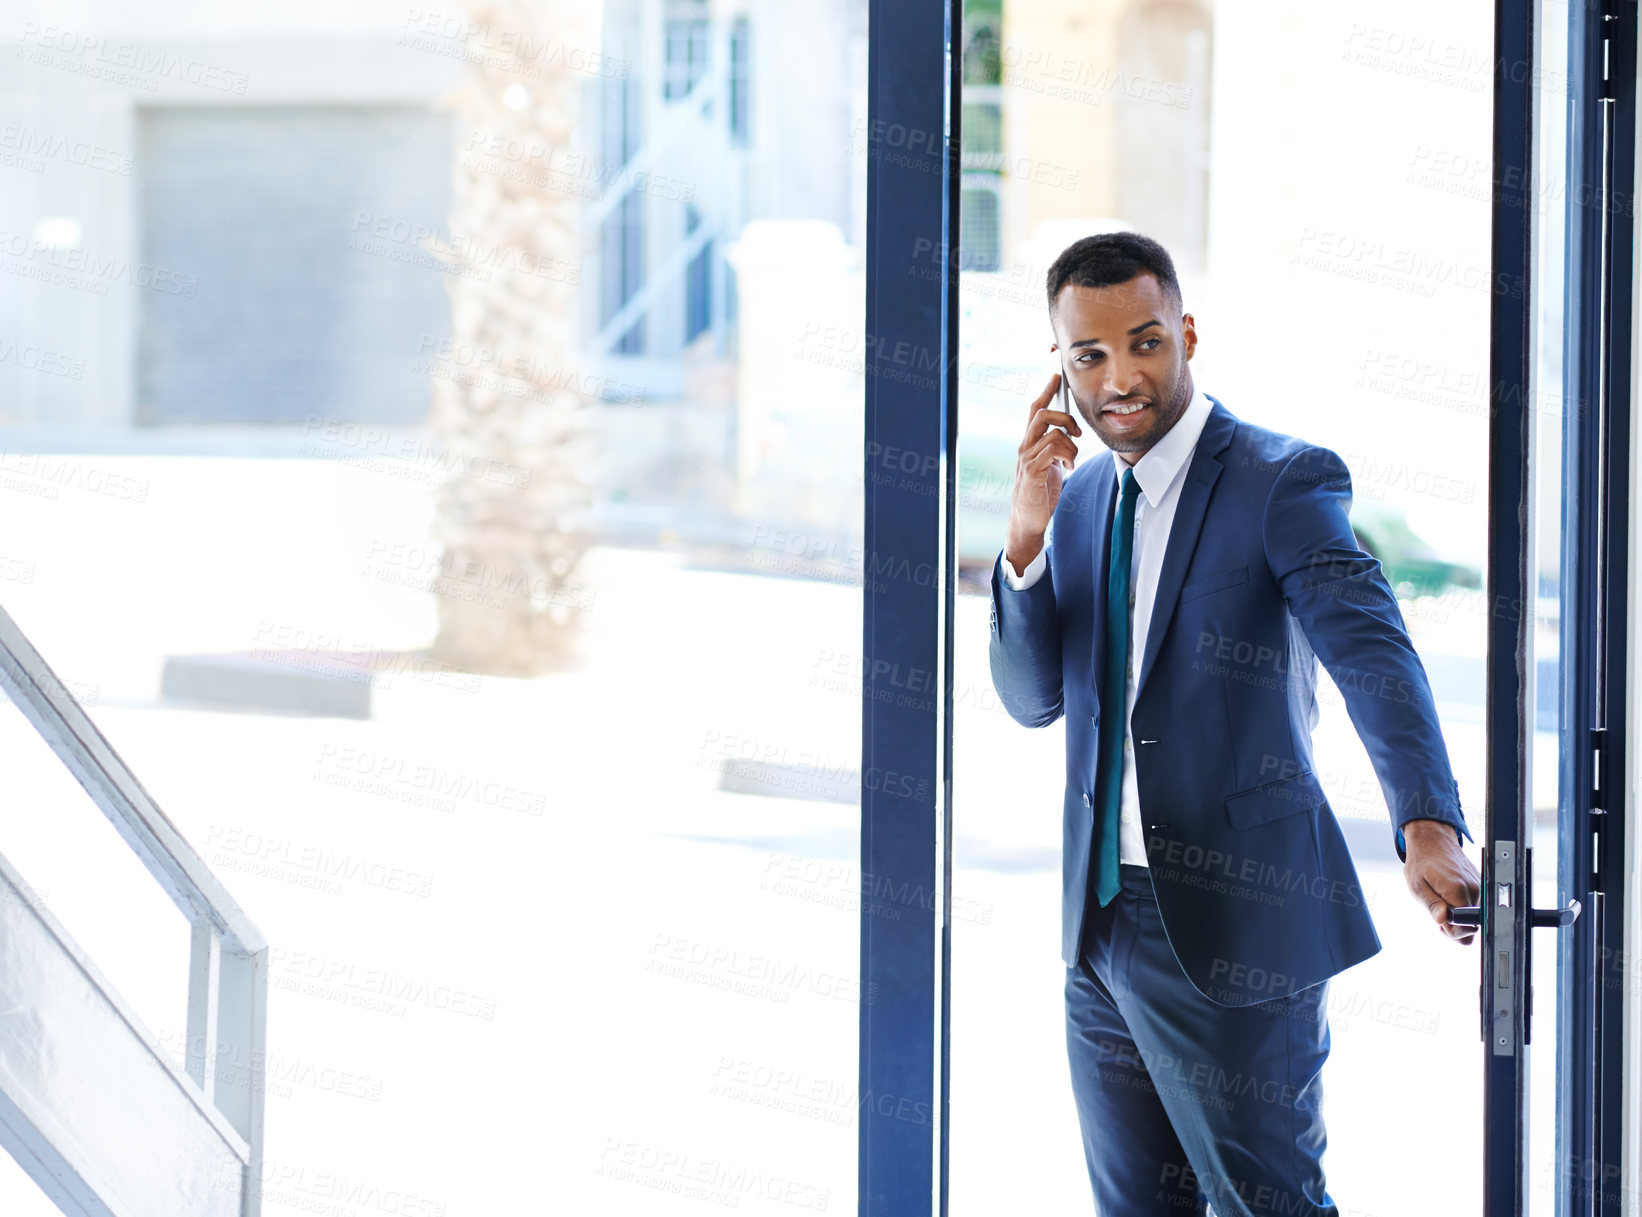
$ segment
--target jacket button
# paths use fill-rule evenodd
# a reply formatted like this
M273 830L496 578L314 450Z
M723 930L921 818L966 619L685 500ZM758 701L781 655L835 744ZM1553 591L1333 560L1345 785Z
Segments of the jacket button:
M1086 807L1091 805L1091 796L1087 793L1083 793L1083 802Z

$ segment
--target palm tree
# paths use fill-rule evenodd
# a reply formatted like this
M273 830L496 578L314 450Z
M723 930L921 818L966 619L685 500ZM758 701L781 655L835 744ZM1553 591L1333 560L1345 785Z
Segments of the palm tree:
M578 223L579 197L548 171L569 148L577 114L577 93L597 34L600 5L579 0L467 0L464 7L477 32L464 40L463 81L453 100L459 120L450 247L453 352L460 354L435 369L431 426L445 446L434 531L445 552L436 591L439 623L432 658L472 672L531 677L563 662L587 597L575 577L590 538L578 522L589 502L585 380L575 373L573 347L581 245ZM549 153L524 160L486 155L485 148L547 148Z

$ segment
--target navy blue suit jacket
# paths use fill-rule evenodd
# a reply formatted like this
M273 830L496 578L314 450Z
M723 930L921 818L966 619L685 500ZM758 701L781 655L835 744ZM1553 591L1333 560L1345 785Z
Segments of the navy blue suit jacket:
M1273 999L1317 983L1374 954L1381 948L1347 846L1312 761L1317 658L1335 681L1380 780L1403 857L1402 825L1414 817L1444 820L1468 837L1430 688L1380 564L1361 549L1347 519L1352 487L1346 466L1334 452L1240 421L1212 397L1213 407L1188 465L1160 574L1131 716L1133 753L1151 879L1168 939L1185 973L1206 997L1228 1006ZM1124 726L1099 723L1105 575L1116 480L1112 460L1102 454L1081 464L1063 484L1046 545L1048 570L1031 588L1015 592L993 569L990 665L996 689L1009 714L1022 725L1041 728L1065 716L1062 960L1075 966L1087 911L1094 909L1090 873L1099 732Z

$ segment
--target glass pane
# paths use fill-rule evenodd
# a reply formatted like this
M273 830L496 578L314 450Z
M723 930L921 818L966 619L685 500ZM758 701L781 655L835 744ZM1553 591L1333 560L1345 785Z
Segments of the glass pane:
M29 580L0 575L0 596L55 664L102 687L92 713L162 806L271 940L265 1213L295 1213L386 1196L403 1210L504 1214L529 1209L550 1179L555 1203L586 1212L850 1211L855 1205L864 284L866 3L757 7L662 0L553 1L432 10L334 4L225 15L209 3L28 24L5 122L31 149L0 166L8 232L0 288L0 497L5 559L31 564ZM87 901L84 921L118 944L126 905L110 889ZM21 800L0 823L6 856L26 828L73 847Z
M1559 818L1573 811L1560 787L1561 646L1564 635L1561 617L1562 567L1569 542L1563 524L1563 429L1568 410L1564 379L1568 99L1567 82L1569 7L1565 0L1536 6L1540 87L1534 93L1535 154L1533 204L1537 249L1534 277L1536 339L1534 353L1532 406L1534 423L1536 576L1532 674L1534 683L1531 760L1533 903L1538 908L1562 907L1575 894L1559 886ZM1560 1001L1548 999L1562 990L1558 982L1559 954L1573 942L1572 934L1539 929L1533 943L1531 984L1533 993L1528 1109L1530 1179L1529 1214L1550 1217L1557 1212L1560 1143L1556 1135L1561 1092L1557 1083Z
M1009 719L989 676L987 584L1001 547L1026 407L1057 367L1043 289L1049 264L1075 239L1105 231L1139 230L1170 249L1198 338L1192 381L1241 420L1333 448L1353 475L1353 529L1382 565L1433 687L1447 749L1472 834L1482 836L1488 369L1492 9L1397 2L1351 17L1320 7L1139 2L1104 24L1073 3L1022 6L1003 1L999 44L1002 150L1000 269L963 274L961 331L967 368L962 394L960 547L969 591L960 604L958 679L981 691L958 706L955 900L988 912L953 927L952 1210L983 1214L1019 1199L1022 1179L1039 1208L1085 1208L1091 1188L1068 1074L1063 963L1058 961L1066 720L1029 732ZM1332 1044L1322 1074L1329 1137L1322 1169L1340 1211L1480 1213L1481 1132L1478 1048L1476 948L1446 942L1407 891L1381 786L1333 681L1320 678L1314 768L1347 843L1383 950L1331 980L1326 1009ZM1407 1089L1416 1084L1456 1114L1441 1137L1401 1141L1396 1171L1385 1170L1385 1130L1405 1122ZM1085 423L1077 466L1113 459ZM1544 787L1535 798L1554 808L1555 764Z
M993 101L964 104L962 112L962 155L965 168L978 167L997 168L1002 147L1001 130L1001 106ZM980 93L982 86L971 86L971 92Z

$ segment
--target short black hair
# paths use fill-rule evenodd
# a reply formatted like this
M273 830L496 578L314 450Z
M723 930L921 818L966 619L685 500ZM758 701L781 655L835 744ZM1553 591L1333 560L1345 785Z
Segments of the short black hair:
M1111 232L1081 238L1066 248L1056 259L1047 272L1046 284L1049 310L1053 313L1059 293L1066 285L1097 288L1125 283L1143 273L1150 273L1156 278L1166 298L1178 309L1182 304L1182 295L1172 259L1166 249L1155 240L1134 232Z

